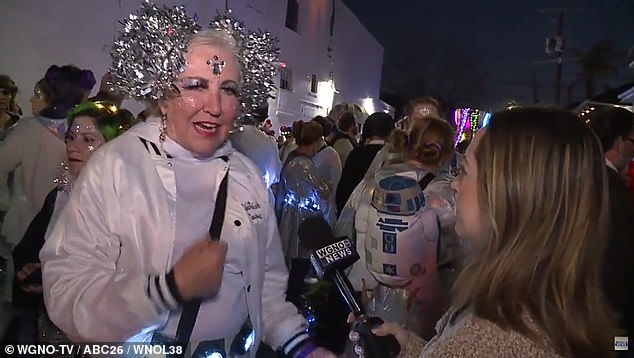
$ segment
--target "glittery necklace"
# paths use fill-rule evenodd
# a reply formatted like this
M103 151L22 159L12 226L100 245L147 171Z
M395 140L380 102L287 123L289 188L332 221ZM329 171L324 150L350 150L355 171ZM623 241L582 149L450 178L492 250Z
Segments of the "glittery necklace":
M71 194L73 183L73 179L70 173L68 165L66 161L62 161L60 165L57 177L52 181L57 185L58 190L62 191L67 194Z

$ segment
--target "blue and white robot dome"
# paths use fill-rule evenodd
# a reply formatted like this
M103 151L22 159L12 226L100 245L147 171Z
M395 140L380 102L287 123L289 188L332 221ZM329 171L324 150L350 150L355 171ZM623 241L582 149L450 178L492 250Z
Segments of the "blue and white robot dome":
M395 175L380 180L374 191L368 214L368 227L365 241L366 263L368 269L379 283L392 287L403 287L410 283L414 278L425 274L425 267L430 264L430 259L435 260L437 245L440 233L438 221L438 216L434 210L425 208L424 194L417 181L409 177Z
M372 199L372 206L380 212L397 215L412 215L419 211L425 204L424 194L418 182L412 178L395 175L383 179L379 181L377 186L374 191Z

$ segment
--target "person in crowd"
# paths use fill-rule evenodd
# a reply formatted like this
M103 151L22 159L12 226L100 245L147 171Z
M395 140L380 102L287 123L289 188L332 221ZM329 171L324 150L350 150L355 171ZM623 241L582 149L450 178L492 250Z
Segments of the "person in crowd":
M8 75L0 74L0 141L4 138L10 129L17 123L20 118L19 114L13 111L16 107L16 97L18 89L13 80Z
M45 109L50 106L50 102L52 97L52 90L45 78L41 78L35 85L33 89L33 94L30 98L31 110L32 116L37 116Z
M313 120L321 125L323 130L323 135L319 140L316 151L312 158L318 174L326 180L328 184L330 193L333 195L333 200L341 177L342 169L342 164L338 152L324 140L331 135L331 131L335 129L332 122L326 117L320 116L316 116Z
M403 130L408 131L412 124L412 119L415 114L420 118L430 116L444 119L444 114L442 102L435 98L428 96L423 96L410 101L405 107L404 116L396 123L396 127Z
M230 137L232 145L239 151L253 161L259 169L268 189L279 182L281 167L282 167L277 146L270 136L262 131L257 126L262 122L268 118L268 106L259 108L251 114L243 116L241 120L241 129L233 132ZM273 190L270 194L273 195Z
M42 206L47 195L54 187L53 181L57 175L59 164L64 160L65 150L63 139L67 128L66 117L69 111L83 99L86 90L81 85L85 72L72 65L58 66L54 65L49 67L44 77L35 87L35 92L31 100L35 117L21 119L0 145L0 211L6 211L2 229L5 249L2 255L7 258L7 279L3 291L6 300L11 300L12 275L11 250L22 238L27 227ZM13 186L11 191L8 184L9 174L13 172Z
M363 125L361 146L352 150L349 155L344 165L342 172L341 179L337 188L336 197L336 203L338 212L340 213L351 194L364 177L366 172L375 156L384 145L391 132L394 128L394 120L390 115L382 112L376 112L368 117Z
M394 334L401 344L401 357L607 357L614 356L614 337L620 335L615 326L615 317L602 292L600 273L606 239L609 209L608 181L600 143L590 128L568 111L536 108L516 108L493 114L488 126L477 133L467 150L461 173L452 185L457 195L456 233L471 243L472 250L468 265L461 273L454 287L452 306L438 323L435 336L427 342L395 324L386 323L373 330L376 335Z
M295 141L295 136L299 129L299 124L300 120L296 120L298 121L294 121L290 127L290 130L284 141L281 145L279 149L280 153L280 159L282 164L286 163L288 157L290 153L297 149L297 144Z
M299 301L305 278L310 269L309 250L299 242L298 233L299 226L308 217L321 216L332 226L334 222L334 200L327 181L321 176L311 158L322 144L321 140L323 133L321 125L316 121L303 122L299 121L295 126L295 140L298 145L297 149L290 153L286 162L283 167L280 181L276 196L276 210L283 252L290 270L287 294L287 299L298 307Z
M600 140L603 148L608 177L610 216L611 225L603 268L603 282L606 296L610 302L621 315L620 326L625 329L630 337L634 337L634 278L634 265L631 256L634 251L634 203L629 195L627 187L619 173L626 170L634 155L634 113L620 107L607 107L598 109L587 114L585 118Z
M341 163L345 164L350 152L358 146L356 137L358 133L358 126L353 112L344 112L339 119L336 131L329 143L338 153Z
M49 233L40 254L42 265L44 301L50 318L73 341L164 341L190 342L190 351L197 355L209 350L231 352L234 340L244 328L251 331L247 355L254 358L261 340L291 356L335 358L333 354L311 343L305 331L307 323L292 304L284 300L287 275L274 212L259 170L251 161L232 147L228 137L239 112L242 79L255 69L253 64L241 61L244 48L236 41L247 37L237 29L200 28L182 7L169 7L143 3L141 9L124 23L139 31L131 34L122 31L115 43L111 73L123 92L141 100L158 99L162 114L159 120L140 123L101 147L84 167L65 208ZM167 64L157 73L147 70L155 62ZM159 51L166 42L179 52ZM143 76L133 76L136 70L145 71ZM146 80L153 85L146 91ZM178 326L188 328L185 334Z
M356 291L363 293L363 297L375 313L387 320L394 320L421 335L430 336L435 321L442 313L436 308L441 292L437 274L438 253L441 237L439 215L429 203L453 199L448 183L438 173L449 161L453 151L454 132L447 122L430 116L426 121L417 121L408 133L402 130L393 130L389 140L390 160L373 177L365 178L356 188L342 212L336 225L335 236L344 236L354 239L360 258L347 274ZM438 185L432 190L429 185L440 178L444 185Z
M65 136L66 159L62 164L60 174L55 181L57 185L47 196L41 209L29 225L21 241L13 250L13 261L16 274L13 291L13 303L22 309L20 320L19 337L27 342L51 341L61 334L47 319L42 298L39 252L44 244L45 234L50 223L54 222L69 199L73 184L92 155L102 144L113 139L133 125L135 120L129 111L119 109L111 102L84 102L76 107L69 113L68 120L69 128ZM38 316L40 322L38 330Z
M408 132L412 126L414 122L420 120L424 121L429 117L443 118L440 107L440 102L434 98L425 96L411 101L406 107L404 117L396 123L395 127ZM367 175L374 175L384 164L388 157L388 151L387 147L383 147L377 154L367 170Z

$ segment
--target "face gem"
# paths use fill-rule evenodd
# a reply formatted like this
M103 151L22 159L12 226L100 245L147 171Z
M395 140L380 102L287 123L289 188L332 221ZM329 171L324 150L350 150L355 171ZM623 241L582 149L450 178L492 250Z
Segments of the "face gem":
M208 60L207 61L206 63L212 68L212 72L213 74L218 76L222 74L223 68L225 67L226 63L224 60L220 60L218 56L214 55L212 59Z

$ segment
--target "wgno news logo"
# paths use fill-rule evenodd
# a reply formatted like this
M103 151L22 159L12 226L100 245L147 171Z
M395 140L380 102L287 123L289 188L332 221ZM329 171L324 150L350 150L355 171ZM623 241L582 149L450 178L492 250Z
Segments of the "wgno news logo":
M617 351L627 351L628 349L628 337L615 337L614 342L614 350Z

